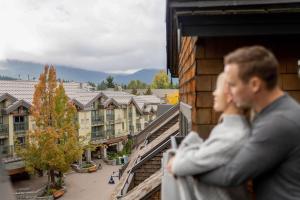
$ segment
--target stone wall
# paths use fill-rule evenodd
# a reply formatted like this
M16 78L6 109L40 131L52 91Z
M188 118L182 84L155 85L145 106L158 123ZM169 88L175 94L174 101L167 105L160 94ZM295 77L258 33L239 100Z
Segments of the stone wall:
M46 187L47 186L43 186L43 187L35 191L29 191L26 189L22 190L18 190L15 194L16 194L16 199L19 200L52 200L54 199L52 195L50 196L40 197L38 197L42 195Z

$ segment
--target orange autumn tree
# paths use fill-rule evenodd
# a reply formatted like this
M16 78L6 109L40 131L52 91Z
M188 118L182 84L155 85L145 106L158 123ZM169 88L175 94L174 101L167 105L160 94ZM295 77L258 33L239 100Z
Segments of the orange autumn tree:
M79 159L82 154L82 149L78 139L77 133L78 125L75 119L77 112L75 106L68 100L62 83L57 85L55 68L52 65L50 68L46 65L43 72L40 76L39 81L35 88L31 110L31 113L35 122L36 126L34 130L29 132L25 148L20 150L20 155L24 158L26 169L31 172L38 170L48 171L48 187L54 188L58 186L55 180L55 171L61 175L70 168L70 164Z

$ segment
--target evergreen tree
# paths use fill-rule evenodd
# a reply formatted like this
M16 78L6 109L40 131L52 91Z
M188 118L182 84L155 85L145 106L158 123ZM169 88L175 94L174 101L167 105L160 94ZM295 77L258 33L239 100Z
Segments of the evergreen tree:
M115 77L109 76L106 78L106 84L107 88L114 88L115 87L114 78Z
M97 85L97 90L106 90L107 88L107 86L105 82L103 80L101 83Z

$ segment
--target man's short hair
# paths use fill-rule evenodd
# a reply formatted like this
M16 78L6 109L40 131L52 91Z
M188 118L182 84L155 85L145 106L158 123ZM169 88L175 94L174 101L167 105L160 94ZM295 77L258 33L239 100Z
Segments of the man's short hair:
M240 79L246 83L253 77L256 76L263 80L266 84L266 88L270 90L274 88L277 84L278 80L278 72L279 64L277 60L271 51L267 50L264 46L257 46L243 47L238 49L232 52L225 56L224 61L225 65L232 64L237 64L239 71L239 75Z

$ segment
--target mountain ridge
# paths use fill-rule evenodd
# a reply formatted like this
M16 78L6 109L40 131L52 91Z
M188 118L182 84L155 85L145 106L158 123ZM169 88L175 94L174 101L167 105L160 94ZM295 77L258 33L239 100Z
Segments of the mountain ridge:
M91 81L89 82L99 83L104 80L110 75L114 77L114 81L119 84L128 84L132 80L139 80L148 84L150 84L156 73L159 72L159 69L143 69L131 74L109 73L98 71L88 70L77 68L71 66L59 65L55 65L57 73L57 78L70 81L82 82L86 82ZM25 80L37 80L39 76L43 71L44 65L39 63L30 62L18 60L6 59L8 60L0 61L0 75L4 76L8 76L13 78L17 78Z

